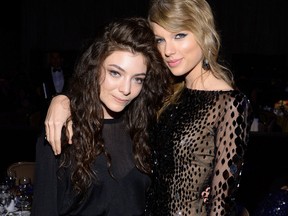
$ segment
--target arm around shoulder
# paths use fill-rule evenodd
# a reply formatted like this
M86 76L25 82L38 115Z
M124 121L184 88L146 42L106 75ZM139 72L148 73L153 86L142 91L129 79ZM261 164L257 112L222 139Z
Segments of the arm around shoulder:
M72 124L71 120L70 123L66 125L66 123L71 114L70 109L70 102L69 98L65 95L56 95L52 100L48 109L47 114L45 120L45 124L46 138L47 140L50 144L51 145L55 155L60 154L61 152L61 134L63 126L66 126L67 134L69 138L69 142L71 145L72 141Z

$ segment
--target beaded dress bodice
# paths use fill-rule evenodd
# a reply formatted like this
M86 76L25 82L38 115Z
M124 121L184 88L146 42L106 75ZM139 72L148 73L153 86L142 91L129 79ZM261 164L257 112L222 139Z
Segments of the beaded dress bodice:
M153 182L148 195L147 215L159 216L182 215L191 215L195 216L202 215L231 215L234 207L233 196L238 186L244 159L244 154L248 139L248 134L250 125L249 120L249 100L240 92L235 90L227 91L208 91L192 90L186 88L183 91L177 103L169 106L161 115L159 122L156 128L153 140L154 152L154 165L152 177ZM208 187L210 187L210 196L208 202L204 204L203 198L200 194Z

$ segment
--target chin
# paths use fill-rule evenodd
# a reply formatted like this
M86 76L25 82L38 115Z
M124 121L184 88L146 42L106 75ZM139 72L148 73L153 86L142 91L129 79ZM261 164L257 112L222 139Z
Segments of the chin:
M122 112L125 108L127 106L114 106L113 108L112 106L110 110L113 112L118 113Z
M171 70L170 68L171 73L175 76L182 76L184 74L181 70L180 72L177 70Z

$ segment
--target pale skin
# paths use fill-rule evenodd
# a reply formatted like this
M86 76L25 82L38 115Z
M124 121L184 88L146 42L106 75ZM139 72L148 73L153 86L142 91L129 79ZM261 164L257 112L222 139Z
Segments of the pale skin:
M185 76L185 83L188 88L200 90L230 90L232 89L224 80L218 79L208 70L201 79L202 67L203 53L198 43L196 42L194 34L190 31L183 31L175 33L168 31L164 28L157 24L152 22L151 26L155 35L159 50L166 64L169 68L172 73L176 76Z
M147 67L144 56L138 53L134 54L127 51L115 51L105 59L101 73L100 94L100 101L101 99L105 119L109 119L113 118L113 114L121 112L130 102L138 96L142 88L144 80L146 75ZM68 118L70 115L69 101L67 97L62 95L53 98L51 104L55 105L55 108L49 107L45 121L46 139L50 142L54 152L56 155L61 153L61 145L60 140L56 140L61 136L61 129L63 126L63 120ZM69 143L72 144L72 122L70 121L67 126L67 131L69 139ZM58 108L65 110L65 115L58 115ZM49 116L53 116L55 115L61 117L53 120L54 121L49 120Z
M158 49L160 52L164 61L169 68L172 74L176 76L185 76L185 84L187 88L199 90L230 90L232 89L224 80L218 79L208 70L201 78L202 71L203 53L199 45L194 38L194 34L190 31L183 31L175 33L168 31L159 25L155 23L151 23L151 26L155 35L158 45ZM205 203L208 199L210 191L210 186L206 190L201 193Z
M151 27L155 35L156 40L158 44L158 48L166 64L175 76L185 76L185 83L188 88L200 90L232 90L231 86L223 80L217 78L208 70L201 79L202 67L203 53L198 43L196 42L194 34L190 31L184 30L180 32L171 32L159 25L155 23L151 23ZM55 154L61 154L61 145L60 140L61 130L66 120L70 116L69 103L69 99L63 95L59 95L52 100L47 113L45 121L45 126L47 138L51 145ZM69 143L72 143L71 137L73 135L71 123L67 125L67 132L69 136Z

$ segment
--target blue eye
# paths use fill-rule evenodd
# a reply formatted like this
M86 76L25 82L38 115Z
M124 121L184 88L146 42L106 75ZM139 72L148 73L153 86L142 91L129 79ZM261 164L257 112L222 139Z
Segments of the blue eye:
M157 38L155 39L157 44L158 44L164 41L165 40L161 38Z
M145 79L146 78L135 78L135 81L139 84L143 84L143 83Z
M112 70L111 71L110 69L109 74L114 77L119 77L120 75L120 73L116 71Z
M187 34L181 33L177 34L176 34L175 38L178 39L184 38L188 35Z

